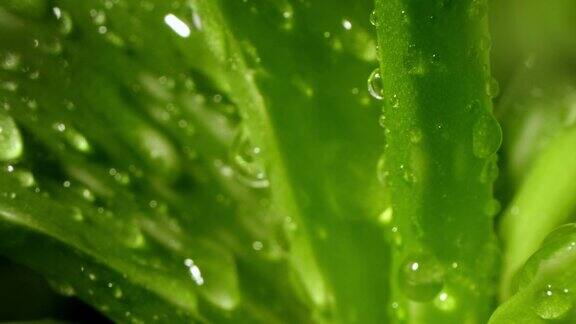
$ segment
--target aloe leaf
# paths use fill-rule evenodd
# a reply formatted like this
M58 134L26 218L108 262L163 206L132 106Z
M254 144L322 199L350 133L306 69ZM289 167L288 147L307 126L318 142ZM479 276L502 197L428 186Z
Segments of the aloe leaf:
M397 322L481 323L487 319L493 292L497 253L492 224L495 203L492 195L496 154L501 141L501 130L492 113L491 97L497 93L497 84L490 77L488 61L489 38L486 29L487 1L437 1L425 2L395 0L391 1L376 1L375 21L378 32L380 66L371 79L374 91L382 100L386 140L382 173L387 183L389 235L395 244L393 252L392 300Z
M576 224L567 224L556 229L546 238L536 253L534 253L522 268L516 278L517 287L512 298L501 305L492 316L489 323L547 323L551 322L560 323L572 323L575 315L573 292L575 288L575 279L574 264L576 260L575 250L576 244Z

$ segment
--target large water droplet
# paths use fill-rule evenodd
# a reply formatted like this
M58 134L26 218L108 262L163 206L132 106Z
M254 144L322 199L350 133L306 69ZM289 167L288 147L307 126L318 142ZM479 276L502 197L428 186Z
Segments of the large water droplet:
M253 188L264 188L269 186L269 182L266 171L261 160L261 148L257 146L253 145L246 131L242 129L238 132L233 143L231 153L232 165L236 176L239 181Z
M573 308L573 302L568 292L562 290L556 289L551 286L547 286L544 290L537 292L534 302L534 310L542 319L549 320L555 320L564 318Z
M399 270L399 282L404 292L410 299L423 302L428 301L435 297L442 289L444 282L444 271L441 265L435 257L427 253L419 253L406 258Z
M373 97L378 100L383 100L383 90L382 79L379 68L376 68L370 75L368 79L368 90L372 97Z
M473 152L476 157L481 158L485 158L497 152L500 146L502 138L502 132L500 127L494 117L490 114L483 114L473 127Z
M23 144L20 132L16 124L10 115L0 110L0 161L9 161L14 160L20 157L22 153L23 149Z

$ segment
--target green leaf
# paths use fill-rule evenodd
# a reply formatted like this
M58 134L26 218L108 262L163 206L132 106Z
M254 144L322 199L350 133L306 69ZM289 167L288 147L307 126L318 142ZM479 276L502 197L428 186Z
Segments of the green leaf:
M552 321L559 323L572 323L575 315L573 293L576 281L574 267L576 260L575 248L576 244L576 224L567 224L557 229L549 235L535 254L525 264L517 277L517 288L513 297L500 306L492 316L489 323L548 323Z

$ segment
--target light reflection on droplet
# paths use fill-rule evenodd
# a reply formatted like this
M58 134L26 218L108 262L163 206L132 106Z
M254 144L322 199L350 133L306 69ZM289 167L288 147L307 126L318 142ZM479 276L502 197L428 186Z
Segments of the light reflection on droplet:
M190 36L191 32L190 28L186 23L176 16L172 14L168 14L164 17L164 21L175 33L184 38L186 38Z

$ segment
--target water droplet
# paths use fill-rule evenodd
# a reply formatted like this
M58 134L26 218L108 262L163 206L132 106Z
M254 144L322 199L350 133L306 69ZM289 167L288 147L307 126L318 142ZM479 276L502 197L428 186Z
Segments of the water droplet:
M203 285L204 281L200 268L196 265L192 259L188 258L184 260L184 265L187 267L191 277L194 282L199 286Z
M62 295L67 297L71 297L75 295L76 293L75 289L74 288L71 284L62 282L49 281L50 286L58 293Z
M388 207L382 212L378 218L379 223L383 225L390 225L393 219L393 211L392 207Z
M4 70L11 71L15 71L19 68L21 59L19 55L15 53L11 52L6 52L8 53L4 53L1 59L1 66Z
M377 67L370 75L368 79L368 90L372 97L378 100L383 100L383 89L382 80L379 67L378 69Z
M61 42L58 38L54 37L52 37L42 42L41 45L40 49L45 53L50 55L57 56L61 54L63 50L63 46Z
M410 256L404 261L399 270L399 282L405 294L412 300L423 302L433 299L442 289L444 282L444 271L441 265L435 257L427 253L420 253L415 255Z
M91 11L90 9L90 15L92 19L92 22L96 25L102 25L106 24L107 19L106 14L104 11L96 9L92 9Z
M118 299L122 298L123 294L123 291L118 287L117 287L114 289L113 296Z
M16 124L10 115L4 112L0 111L0 161L11 161L16 159L20 157L23 151L23 144L20 132Z
M473 151L474 155L479 158L486 158L496 153L500 146L502 139L502 132L498 123L491 114L486 113L480 116L478 120L473 127L473 139L472 137Z
M395 301L390 304L392 315L399 323L403 323L405 321L406 317L406 313L405 309L397 302Z
M352 24L350 20L346 19L345 18L342 22L342 25L345 30L351 30L352 28Z
M252 244L252 248L256 251L261 251L263 248L263 243L260 241L254 241Z
M376 10L373 10L370 15L370 23L374 26L376 27L380 25L379 24L377 13Z
M236 136L232 146L231 152L232 166L235 172L236 178L241 182L253 188L265 188L269 186L269 181L264 167L261 160L261 148L252 144L247 132L243 129L241 129Z
M78 222L82 222L84 219L84 217L80 209L78 208L73 208L72 211L72 215L71 213L72 219L73 219Z
M69 145L78 151L83 153L87 153L91 151L91 146L87 139L79 132L70 126L63 123L56 123L53 125L53 129L63 134L64 139L66 140Z
M441 291L434 300L434 305L439 309L446 312L452 311L457 308L456 307L456 300L454 296L448 292L446 291Z
M35 185L35 179L33 175L30 171L24 170L17 170L12 173L14 177L18 180L21 185L26 188L29 188Z
M500 202L496 199L491 199L487 204L485 208L485 213L489 216L493 216L497 215L500 211L501 210L501 206Z
M386 159L385 154L383 154L378 161L377 166L377 177L381 184L386 185L387 185L388 180L389 176L389 172L386 167Z
M58 7L54 7L53 10L54 15L56 18L58 22L58 28L61 34L66 35L67 35L71 34L74 28L73 20L72 19L71 15L67 12L62 10Z
M497 97L500 91L499 83L498 82L495 78L491 78L489 82L486 85L486 91L487 95L493 98Z
M535 297L534 310L542 319L549 320L555 320L564 318L573 308L573 303L569 294L562 290L556 289L549 285L543 290L538 292Z
M165 24L169 26L175 33L181 37L186 38L190 36L191 32L191 30L189 26L183 20L176 16L172 14L167 14L164 18L164 20Z

